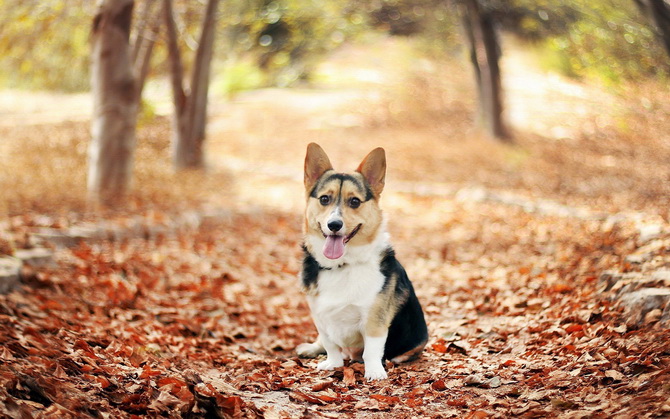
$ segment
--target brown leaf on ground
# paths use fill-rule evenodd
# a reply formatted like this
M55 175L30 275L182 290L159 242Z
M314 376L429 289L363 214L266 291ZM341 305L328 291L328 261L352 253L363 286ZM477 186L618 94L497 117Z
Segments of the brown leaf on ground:
M354 369L353 369L349 367L344 367L343 370L344 377L343 378L343 383L347 386L352 387L356 385L356 380L355 376Z

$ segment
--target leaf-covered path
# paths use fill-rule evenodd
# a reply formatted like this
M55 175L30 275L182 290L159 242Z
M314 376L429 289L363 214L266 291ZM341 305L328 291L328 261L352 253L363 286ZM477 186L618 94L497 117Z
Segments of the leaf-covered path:
M421 120L398 111L397 96L359 85L354 90L276 92L273 100L263 100L264 91L221 106L213 119L210 146L214 169L228 171L235 183L221 186L234 203L185 223L174 222L177 214L143 212L141 227L122 233L139 218L112 220L120 231L56 250L55 265L24 269L24 286L0 298L0 415L15 417L387 417L657 417L670 415L670 308L642 307L641 312L622 313L619 297L638 290L670 288L670 236L662 165L670 146L637 141L633 154L627 135L596 123L594 136L579 132L564 140L520 132L516 148L491 144L469 133L471 103L457 95L446 95L447 113ZM296 358L294 346L317 336L298 286L302 216L301 170L305 144L320 141L338 168L351 169L371 147L383 145L389 153L389 180L382 199L396 251L414 283L428 319L431 338L424 354L417 362L388 367L390 379L371 383L363 380L361 364L351 364L332 372L316 371L316 361ZM28 214L10 219L9 233L22 240L46 228L65 229L67 222L51 217ZM382 62L389 45L380 45L376 51L344 51L341 60L351 62L351 54ZM411 78L421 86L427 76L420 71Z

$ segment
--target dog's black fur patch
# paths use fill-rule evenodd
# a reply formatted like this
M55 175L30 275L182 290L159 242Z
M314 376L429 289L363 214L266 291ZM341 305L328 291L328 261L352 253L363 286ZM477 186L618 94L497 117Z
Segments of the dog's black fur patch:
M302 284L307 290L317 283L318 279L319 272L321 269L321 267L313 256L309 252L304 244L302 247L304 254L302 276Z
M426 342L428 338L428 332L422 308L404 268L396 258L394 250L390 247L386 250L379 268L386 279L383 287L387 287L392 276L396 277L395 291L396 295L407 295L404 303L400 306L391 323L385 345L384 359L392 359L409 351Z

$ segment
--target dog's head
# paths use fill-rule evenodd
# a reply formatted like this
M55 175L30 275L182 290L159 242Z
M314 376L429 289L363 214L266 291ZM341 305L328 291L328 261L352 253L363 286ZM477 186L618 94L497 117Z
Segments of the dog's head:
M313 249L313 251L321 251L326 258L336 260L342 258L346 251L347 245L355 246L369 244L377 237L382 221L382 214L378 201L384 187L386 167L385 151L381 148L376 148L365 157L354 173L338 173L334 171L328 157L319 145L312 143L308 145L305 161L304 181L307 198L305 217L305 234L311 236L313 243L323 241L322 249Z

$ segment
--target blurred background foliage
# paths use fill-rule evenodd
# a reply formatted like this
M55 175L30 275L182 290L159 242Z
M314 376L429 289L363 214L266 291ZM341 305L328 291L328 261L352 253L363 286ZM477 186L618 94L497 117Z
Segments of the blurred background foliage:
M568 76L596 78L609 82L651 77L667 78L670 73L670 60L647 17L642 14L633 0L567 0L559 2L548 0L515 0L508 2L493 2L496 14L504 29L533 44L543 64L547 67Z
M96 3L86 0L46 0L0 0L0 87L70 91L83 91L89 88L88 72L89 68L89 35Z
M455 0L230 0L222 3L215 63L215 90L230 95L238 91L266 86L286 86L309 80L315 66L323 55L345 42L375 30L393 35L420 37L426 49L432 53L451 54L460 50L460 27ZM537 53L539 60L548 68L572 77L600 79L610 83L649 77L667 78L670 73L670 61L648 20L631 0L481 0L484 7L494 14L504 32L522 40ZM70 91L86 91L89 86L89 34L95 4L87 0L0 0L0 87ZM179 28L185 49L195 50L204 1L176 1ZM162 76L167 72L163 43L159 40L153 61L152 76ZM183 54L188 63L193 54ZM143 0L136 0L136 11Z

